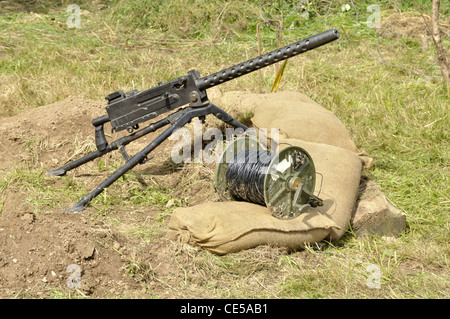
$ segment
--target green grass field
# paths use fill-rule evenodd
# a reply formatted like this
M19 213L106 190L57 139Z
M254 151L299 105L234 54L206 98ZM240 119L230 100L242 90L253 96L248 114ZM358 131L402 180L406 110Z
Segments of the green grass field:
M307 1L304 10L297 9L289 2L278 1L261 13L278 18L281 9L285 18L284 44L295 38L323 30L325 20L329 27L340 27L342 41L289 60L278 90L301 91L337 115L349 130L357 146L374 159L373 165L364 173L379 184L390 201L407 215L408 227L402 236L394 239L375 236L356 238L351 231L336 245L328 245L324 251L312 247L299 254L276 256L246 252L219 257L205 252L197 254L189 266L211 277L203 288L214 297L227 298L450 298L449 254L449 218L450 199L449 174L449 89L441 78L433 42L425 52L419 38L405 31L409 20L413 31L421 22L414 1L379 1L382 24L391 20L391 33L367 26L369 1L357 1L357 21L353 6L348 11L342 6L352 1L334 1L328 10L329 1ZM69 14L66 10L71 1L24 1L3 1L0 13L0 116L7 117L73 96L86 99L101 100L112 91L148 88L182 75L193 68L206 75L257 55L256 26L260 19L262 1L193 0L186 3L180 0L162 1L78 1L81 11L80 28L67 28ZM53 200L66 196L75 199L86 190L68 177L65 191L42 187L42 171L9 171L0 179L0 196L7 187L28 190L35 211L51 206ZM130 204L161 206L162 216L171 213L164 206L172 198L168 190L155 186L150 193L139 188L127 190ZM237 90L259 91L259 79L256 73L220 85L222 92ZM365 282L370 274L367 268L372 263L381 268L381 289L368 289ZM441 3L441 18L446 34L443 38L444 46L449 53L449 7ZM276 34L274 29L266 26L262 32L263 44L267 51L275 48ZM276 76L272 69L263 71L263 90L268 92ZM240 281L255 274L258 291L247 291ZM150 236L145 229L135 228L134 232L144 241ZM430 1L417 1L424 13L430 14ZM104 198L104 203L115 205L121 200ZM388 18L401 13L405 23ZM278 274L273 281L265 280L273 273ZM48 191L44 201L39 194ZM307 14L310 19L298 18ZM131 266L129 272L137 271Z

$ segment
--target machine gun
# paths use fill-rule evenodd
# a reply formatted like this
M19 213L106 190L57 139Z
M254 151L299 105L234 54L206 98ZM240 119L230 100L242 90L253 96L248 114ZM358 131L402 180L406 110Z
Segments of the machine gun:
M331 29L257 57L202 78L196 70L192 70L186 75L143 91L134 90L126 93L121 90L112 93L107 96L106 115L93 119L92 123L95 128L95 142L97 150L46 174L50 176L62 176L71 170L117 149L121 152L125 159L126 163L67 211L72 212L82 211L89 202L123 175L137 165L147 162L149 153L170 136L175 129L182 127L197 117L204 121L205 116L211 114L226 123L236 128L241 128L245 131L247 127L208 100L206 90L210 88L254 71L324 45L339 38L339 33L337 29ZM124 147L139 138L170 124L170 126L141 151L130 157ZM118 132L126 129L129 134L110 143L106 139L103 125L109 122L113 131ZM139 130L139 124L152 119L164 113L174 110L180 108L166 117Z

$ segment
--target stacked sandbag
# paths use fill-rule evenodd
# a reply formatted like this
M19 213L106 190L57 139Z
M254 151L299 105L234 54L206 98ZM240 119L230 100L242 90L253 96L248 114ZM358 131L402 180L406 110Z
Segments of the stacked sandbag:
M296 139L309 142L329 145L341 148L357 154L361 153L352 140L348 131L342 122L330 111L326 109L303 94L296 92L281 92L279 93L266 95L265 99L255 97L254 100L257 104L252 121L255 128L267 128L270 134L270 128L278 128L280 132L280 143L282 139Z
M327 144L306 142L298 139L280 139L280 143L288 143L293 146L298 146L303 148L312 156L316 170L320 175L317 176L315 193L324 201L324 205L315 209L316 210L336 223L340 227L333 230L324 238L332 242L339 240L348 228L351 217L354 210L357 199L363 164L361 158L348 150ZM281 144L281 149L287 145Z
M289 145L302 147L311 155L316 168L316 172L320 173L316 187L316 193L321 189L320 197L330 204L320 207L320 212L327 216L339 225L340 229L331 231L326 239L333 242L339 240L348 228L358 195L358 190L363 167L370 162L369 158L362 156L363 152L357 148L344 124L339 120L335 114L326 109L303 94L296 92L281 92L273 95L268 99L260 100L254 112L253 123L256 128L280 128L280 150ZM322 175L322 183L319 182Z
M283 92L264 94L246 94L239 92L230 92L222 97L221 101L226 104L228 110L236 109L242 112L254 112L252 122L255 129L264 128L270 133L271 128L279 128L279 150L290 145L302 147L312 156L317 173L315 194L324 200L324 205L316 208L310 208L296 218L289 220L280 220L272 216L268 208L256 204L241 202L214 202L175 210L169 223L169 237L183 242L202 247L216 253L224 254L265 244L285 247L289 249L298 249L309 243L319 242L325 239L334 242L340 239L347 229L357 200L359 184L363 167L367 158L359 156L361 152L355 145L343 123L332 113L303 94L295 92Z
M225 254L255 247L259 245L269 245L286 248L290 250L299 250L304 244L317 242L329 234L331 230L340 228L332 220L320 213L311 211L291 220L283 220L273 217L267 207L246 202L231 201L229 202L207 202L192 207L178 208L173 212L169 225L168 237L177 241L201 247L217 254Z

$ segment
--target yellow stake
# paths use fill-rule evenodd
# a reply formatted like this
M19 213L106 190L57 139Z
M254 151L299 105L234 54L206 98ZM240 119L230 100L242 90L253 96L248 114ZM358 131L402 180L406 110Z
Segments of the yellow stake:
M285 68L286 64L288 60L289 59L286 59L281 67L278 71L274 82L272 88L270 92L275 92L277 91L279 84ZM274 90L275 88L275 91Z

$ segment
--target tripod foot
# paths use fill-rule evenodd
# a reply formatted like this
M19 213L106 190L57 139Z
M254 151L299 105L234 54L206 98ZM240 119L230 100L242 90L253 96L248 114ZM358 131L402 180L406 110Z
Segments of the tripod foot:
M66 175L66 170L62 168L58 168L60 169L57 169L47 172L46 176L62 176Z
M65 212L67 212L71 213L83 211L85 208L85 206L81 204L77 204L75 205L69 209L65 210Z
M89 202L89 198L88 196L84 196L83 198L69 209L65 210L65 212L67 212L71 213L83 211L85 209L85 205Z

